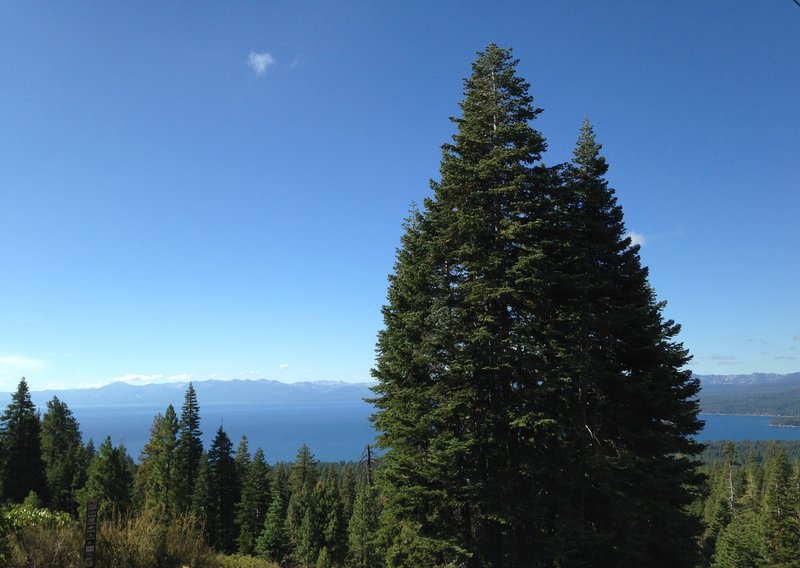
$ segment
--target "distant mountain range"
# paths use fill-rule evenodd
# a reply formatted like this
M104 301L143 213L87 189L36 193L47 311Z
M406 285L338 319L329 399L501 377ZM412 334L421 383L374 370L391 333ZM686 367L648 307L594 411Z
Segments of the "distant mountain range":
M358 401L374 395L369 389L370 383L349 383L341 381L319 381L288 383L271 380L209 380L192 382L199 401L204 404L327 402L341 402ZM171 403L179 412L188 386L188 382L133 385L121 382L116 382L103 387L95 388L31 391L31 397L34 404L42 409L55 395L69 406L158 405L166 406ZM11 393L0 393L0 408L5 407L10 400Z
M788 374L778 374L756 373L745 375L711 375L699 376L702 388L699 398L702 411L709 413L732 414L749 414L787 416L800 416L800 372Z
M788 374L757 373L734 375L696 375L700 380L702 388L699 398L702 411L707 413L800 416L800 372ZM315 381L291 383L263 379L259 380L210 380L193 382L199 401L203 404L330 402L354 402L375 396L370 389L371 383L351 383L339 381ZM169 403L179 410L188 386L187 382L137 385L118 382L98 388L33 391L31 395L34 403L43 410L46 402L56 396L69 406L155 405L166 407ZM0 408L4 408L10 400L10 393L0 393Z

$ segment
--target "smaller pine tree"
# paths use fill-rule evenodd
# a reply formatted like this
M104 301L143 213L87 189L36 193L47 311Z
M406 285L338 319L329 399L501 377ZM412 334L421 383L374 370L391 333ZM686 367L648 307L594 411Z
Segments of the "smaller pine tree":
M241 497L236 507L236 523L239 529L237 544L239 552L243 554L254 554L256 545L256 540L263 527L268 508L270 504L270 468L266 462L263 450L259 447L255 453L252 460L245 470L242 484Z
M382 565L382 558L376 538L379 526L380 512L380 505L377 496L377 489L367 484L363 484L357 494L347 531L348 550L346 564L347 568L374 568Z
M41 498L46 499L47 487L45 479L45 465L42 459L39 416L31 400L30 392L26 381L23 376L7 408L0 418L0 485L3 499L17 503L21 503L32 490Z
M289 540L286 528L287 503L286 494L286 478L283 470L277 469L272 477L271 500L266 514L262 531L256 541L256 551L259 555L264 556L278 563L282 563L286 558L289 552Z

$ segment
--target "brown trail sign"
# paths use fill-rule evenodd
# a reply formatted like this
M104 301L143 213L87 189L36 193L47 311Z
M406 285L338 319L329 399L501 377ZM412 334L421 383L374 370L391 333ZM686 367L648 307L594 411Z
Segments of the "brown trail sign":
M95 563L96 543L97 535L98 515L99 505L97 500L91 500L87 502L86 517L86 523L84 549L84 564L85 568L95 568Z

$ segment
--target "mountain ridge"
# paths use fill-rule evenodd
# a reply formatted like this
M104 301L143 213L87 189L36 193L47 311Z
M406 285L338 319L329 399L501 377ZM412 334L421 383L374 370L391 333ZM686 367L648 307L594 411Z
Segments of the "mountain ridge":
M270 379L244 379L222 380L210 379L202 381L192 381L198 400L203 404L318 402L357 401L374 396L369 387L374 383L352 383L341 381L305 381L294 383L286 383ZM182 405L189 382L155 383L133 385L123 382L116 382L100 387L69 389L51 389L31 391L31 397L34 404L42 409L55 395L69 406L122 405L146 404L153 405L172 405L177 409ZM0 393L0 406L10 402L11 393Z

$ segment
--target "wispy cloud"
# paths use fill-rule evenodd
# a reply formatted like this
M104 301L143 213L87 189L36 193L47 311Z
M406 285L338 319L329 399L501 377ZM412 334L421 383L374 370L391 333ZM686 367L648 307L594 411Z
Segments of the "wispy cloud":
M794 341L800 341L800 335L795 335L793 338Z
M644 234L638 232L630 231L625 235L631 239L631 245L640 245L638 246L643 247L647 244L647 240Z
M274 59L268 52L260 53L251 51L246 64L251 67L257 76L261 76L265 74L268 68L275 63Z
M774 356L773 359L778 360L795 360L798 358L795 356Z
M289 368L289 364L287 363L283 363L279 365L279 368L283 371L288 371Z
M736 356L730 355L718 355L714 354L707 358L717 362L717 364L724 365L738 365L741 363Z

